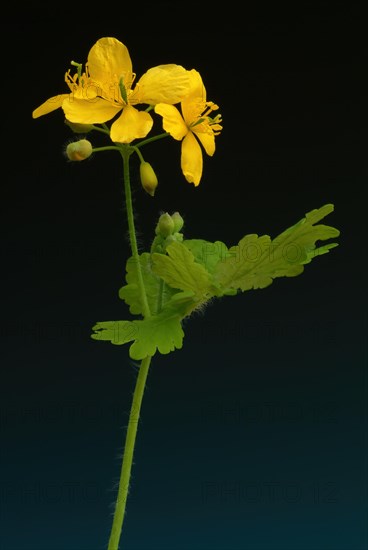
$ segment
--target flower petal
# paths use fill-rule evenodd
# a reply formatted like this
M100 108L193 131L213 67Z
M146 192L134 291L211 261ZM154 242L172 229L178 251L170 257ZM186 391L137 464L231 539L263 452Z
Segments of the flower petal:
M189 85L188 98L197 98L206 103L206 90L204 86L202 78L199 72L193 69L188 71L189 75Z
M103 37L96 42L89 52L88 57L88 68L91 79L101 87L103 91L103 95L112 99L117 99L116 95L119 89L119 81L123 78L123 83L127 91L131 88L133 79L132 68L132 64L128 49L124 44L115 38L111 37Z
M163 127L165 131L169 133L173 138L177 140L181 140L189 131L180 113L177 108L172 105L168 105L163 103L160 103L155 106L155 112L163 117Z
M202 144L206 152L209 156L213 156L215 152L215 137L211 130L211 133L195 132L195 134Z
M182 143L181 160L181 165L182 171L186 179L190 183L194 183L195 187L199 185L201 179L203 167L203 159L201 147L192 132L188 132Z
M134 139L143 138L149 133L153 125L152 117L146 112L140 111L129 105L124 108L120 117L112 124L110 134L112 141L119 143L131 143Z
M184 119L188 125L189 125L198 119L205 109L206 103L206 91L200 73L194 69L188 72L189 80L189 90L187 95L181 105Z
M61 95L51 97L38 107L32 112L32 117L37 118L44 115L56 110L61 107L65 99L69 97L69 94L59 94Z
M189 88L189 82L188 71L181 66L174 64L167 64L154 67L148 70L139 80L130 99L131 104L144 103L152 105L160 103L174 104L180 102L188 92Z
M62 107L66 117L70 122L82 124L92 124L103 123L111 119L120 111L122 107L111 103L100 98L96 98L92 100L87 100L68 97L63 103Z

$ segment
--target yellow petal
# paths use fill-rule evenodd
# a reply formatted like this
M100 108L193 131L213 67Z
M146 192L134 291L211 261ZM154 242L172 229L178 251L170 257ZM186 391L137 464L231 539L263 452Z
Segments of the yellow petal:
M100 98L96 98L92 100L84 100L71 97L64 101L62 107L66 117L71 123L88 124L94 124L103 123L111 119L120 111L122 107L111 103Z
M130 143L135 139L142 138L146 136L152 128L153 122L152 117L146 112L140 111L129 105L124 108L120 117L112 124L110 134L112 141L119 143Z
M181 160L181 165L182 171L187 181L197 186L199 185L201 179L203 167L203 160L201 147L192 132L188 132L182 143Z
M69 94L60 94L60 95L52 97L47 100L32 112L32 117L37 118L44 115L56 110L62 106L64 100L69 97Z
M189 84L188 99L192 98L196 98L202 100L200 101L206 102L206 90L203 83L202 78L199 72L193 69L188 72L189 80Z
M115 38L109 37L105 37L98 40L91 49L88 55L88 68L91 79L101 87L105 96L112 98L119 88L119 82L122 77L126 91L131 88L133 78L132 69L132 64L128 49L124 44Z
M195 132L195 134L202 144L206 152L209 156L213 156L213 155L215 151L215 137L213 133L211 132L212 133Z
M180 113L177 108L172 105L168 105L163 103L160 103L155 106L155 112L163 117L163 127L166 132L170 133L173 138L177 140L181 140L188 132L188 128L185 123Z
M163 103L174 104L180 102L187 93L189 88L189 82L188 71L179 65L171 64L167 64L154 67L148 70L139 80L130 99L131 104L144 103L152 105Z
M189 125L200 117L204 110L206 105L206 90L203 84L201 76L199 72L193 69L194 70L188 71L189 81L189 90L187 95L182 102L181 108L182 106L183 117L187 124Z

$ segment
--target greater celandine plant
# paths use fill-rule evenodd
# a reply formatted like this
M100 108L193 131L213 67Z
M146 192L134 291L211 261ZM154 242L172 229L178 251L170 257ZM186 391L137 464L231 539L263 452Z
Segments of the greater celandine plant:
M156 354L167 354L183 347L183 323L194 311L201 310L211 300L269 286L276 277L297 277L311 260L337 246L335 242L316 247L316 242L338 237L339 232L336 228L317 223L334 210L332 203L310 211L297 223L272 239L267 235L247 234L231 247L220 241L212 242L201 239L186 239L183 232L184 221L179 212L161 214L154 229L150 249L140 253L137 244L130 178L130 158L137 154L140 165L140 180L144 190L154 198L158 181L152 166L143 157L142 150L147 144L170 136L181 143L181 167L184 178L196 186L200 184L203 167L202 149L211 157L215 151L215 137L222 131L222 120L216 104L207 100L205 87L198 71L173 64L165 64L150 68L136 83L128 48L114 37L102 37L92 46L84 69L82 63L71 61L72 69L66 72L65 80L70 92L51 97L32 112L32 117L36 118L61 108L64 114L64 120L78 137L66 146L66 155L70 161L82 161L99 152L113 150L121 155L123 166L125 206L132 255L126 261L125 284L119 289L119 296L128 306L132 319L97 322L93 327L92 339L117 345L130 344L129 355L132 360L140 362L127 430L119 485L108 550L118 550L129 488L133 456L141 405L150 363ZM108 145L101 147L92 147L92 132L105 134ZM163 133L149 137L154 121L152 114L162 118Z

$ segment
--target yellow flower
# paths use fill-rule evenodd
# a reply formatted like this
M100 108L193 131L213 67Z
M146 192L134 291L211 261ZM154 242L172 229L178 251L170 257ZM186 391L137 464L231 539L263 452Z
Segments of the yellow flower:
M77 73L73 76L70 75L70 69L65 75L65 81L70 90L70 93L60 94L50 98L33 111L32 116L33 118L37 118L58 109L58 108L63 107L64 101L68 100L71 102L75 99L81 99L86 98L90 101L96 98L97 94L96 86L94 85L89 76L87 67L85 74L81 72L82 65L79 64L72 61L71 64L77 68Z
M113 142L130 143L135 139L145 137L151 129L153 124L152 118L148 112L138 110L133 105L142 104L154 105L161 102L171 104L177 103L188 93L189 85L189 79L188 72L182 66L173 64L161 65L149 69L139 80L133 89L135 75L132 71L132 64L128 50L124 44L112 37L105 37L98 40L91 49L88 55L85 73L81 74L81 66L73 63L78 66L78 73L72 78L68 72L65 77L71 93L52 97L33 112L34 119L61 107L65 114L67 120L72 123L83 124L93 124L104 123L112 119L120 112L120 116L111 124L110 135Z
M201 143L204 149L209 156L213 155L215 151L215 136L219 134L222 129L221 122L221 115L218 115L213 118L209 116L211 112L218 109L218 106L211 102L206 101L206 91L199 73L194 69L189 71L190 83L190 89L188 94L181 102L181 114L175 106L162 103L155 106L155 112L163 117L163 126L164 130L171 134L174 139L178 140L182 140L181 155L181 165L182 171L187 181L197 186L200 182L202 176L203 166L203 161L202 150L197 140Z

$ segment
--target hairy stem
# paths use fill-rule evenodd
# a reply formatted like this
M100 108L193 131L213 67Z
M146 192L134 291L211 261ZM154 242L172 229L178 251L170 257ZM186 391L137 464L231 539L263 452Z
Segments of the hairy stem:
M112 526L108 546L108 550L118 550L125 513L126 504L129 488L135 443L142 401L147 377L152 357L148 356L141 361L134 392L126 436L117 498ZM126 209L132 256L136 262L138 279L138 283L143 314L145 318L151 315L146 293L139 257L134 221L134 217L130 182L129 163L129 158L134 148L127 146L122 146L120 150L123 160Z
M138 376L132 402L126 438L121 472L117 499L113 522L108 546L108 550L118 550L119 544L125 512L127 498L129 490L129 486L135 443L141 407L146 381L151 360L149 356L142 360L139 370Z

